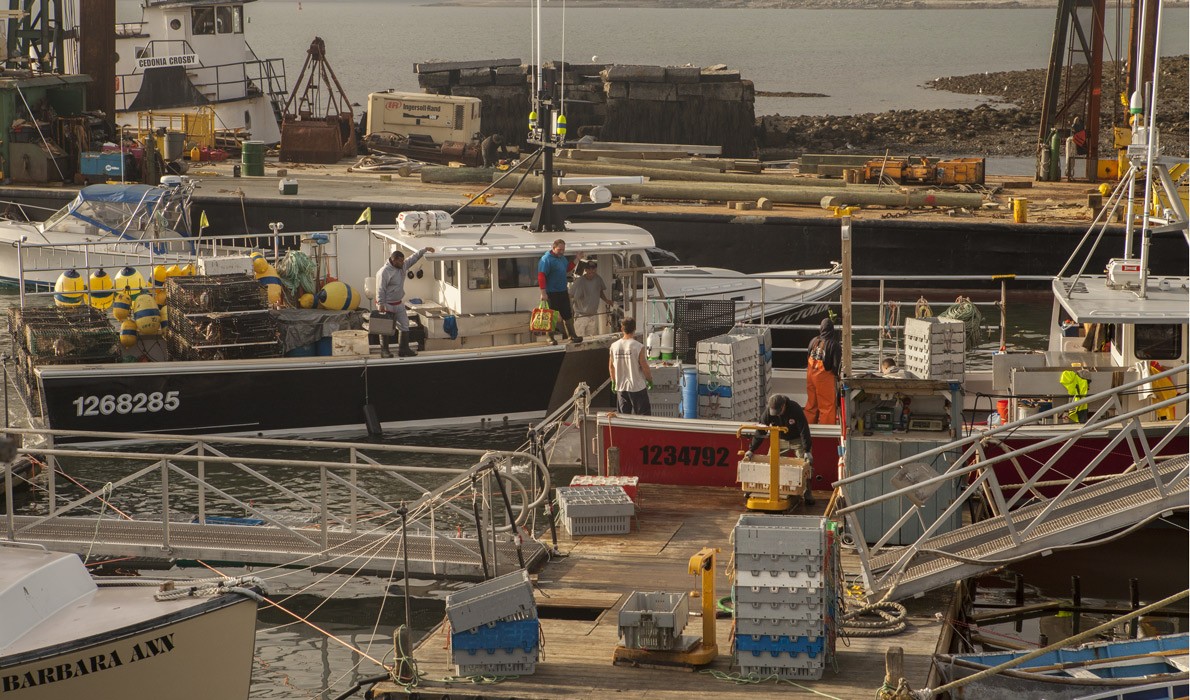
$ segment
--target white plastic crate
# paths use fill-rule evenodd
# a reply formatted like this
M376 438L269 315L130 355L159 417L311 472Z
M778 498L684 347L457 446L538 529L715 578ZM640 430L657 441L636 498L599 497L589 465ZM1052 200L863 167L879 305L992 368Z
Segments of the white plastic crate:
M930 317L924 319L908 318L905 324L905 369L921 378L951 381L962 381L965 373L965 327L962 321Z
M768 459L766 455L763 459L742 460L738 463L737 474L737 480L745 491L767 491L769 487L771 470ZM780 492L792 495L801 494L804 490L804 481L805 459L780 457L778 487Z
M619 517L623 516L630 517L635 514L635 505L621 486L615 485L601 486L571 487L558 487L557 492L560 508L564 517L574 518Z
M527 572L518 570L475 585L467 589L449 594L446 599L446 614L453 630L457 632L473 629L479 626L503 620L514 619L536 618L536 605Z
M649 362L653 379L654 391L661 388L672 387L677 388L680 384L682 373L682 369L680 365L667 361L662 362L654 361Z
M624 641L624 646L633 649L667 650L673 648L674 643L687 625L689 613L689 602L687 593L646 592L634 591L625 602L618 615L619 632Z
M669 418L682 418L682 413L680 404L655 404L651 403L651 415L656 417Z
M787 667L771 665L767 666L755 666L743 663L743 658L737 662L741 675L762 678L767 678L773 676L789 679L816 680L821 679L825 667L822 663L810 668L800 667ZM754 657L754 659L768 664L772 659L765 657Z
M617 486L623 489L628 497L634 502L638 499L639 477L635 476L613 476L591 475L575 475L570 482L570 486L575 487L608 486Z
M631 527L631 515L615 516L574 517L563 515L563 521L567 532L573 536L587 535L629 534Z

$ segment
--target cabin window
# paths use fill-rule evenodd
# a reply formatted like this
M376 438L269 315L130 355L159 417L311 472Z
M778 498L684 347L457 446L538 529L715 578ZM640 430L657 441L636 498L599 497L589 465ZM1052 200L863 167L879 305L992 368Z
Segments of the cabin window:
M435 279L453 287L457 287L456 281L455 262L451 260L446 260L437 262L434 267L435 271Z
M1182 354L1182 326L1175 324L1136 324L1135 329L1135 355L1138 359L1149 360L1170 360L1179 359Z
M141 46L137 46L134 50L134 54L136 58L142 58L148 55L147 51L147 47Z
M215 21L217 33L221 34L238 33L242 33L242 8L237 6L218 6L216 9L216 17Z
M537 271L539 258L533 257L523 258L502 258L497 261L498 284L500 288L505 289L532 288L537 286Z
M192 35L211 35L215 34L215 9L211 7L192 8Z
M470 290L484 290L491 289L490 259L483 259L481 260L466 260L467 274L467 288Z

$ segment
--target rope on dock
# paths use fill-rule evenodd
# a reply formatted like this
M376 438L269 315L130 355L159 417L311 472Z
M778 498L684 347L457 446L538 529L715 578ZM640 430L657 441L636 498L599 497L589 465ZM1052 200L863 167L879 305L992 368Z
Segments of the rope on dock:
M865 637L874 637L889 636L901 633L907 628L907 610L902 604L891 601L880 601L875 603L862 606L844 614L841 619L841 625L846 628L848 636ZM880 619L860 619L867 616L874 616Z
M776 675L762 676L725 672L715 669L703 669L699 672L708 675L717 680L726 681L739 685L757 685L767 683L771 681L778 685L787 684L810 693L833 700L843 700L838 697Z

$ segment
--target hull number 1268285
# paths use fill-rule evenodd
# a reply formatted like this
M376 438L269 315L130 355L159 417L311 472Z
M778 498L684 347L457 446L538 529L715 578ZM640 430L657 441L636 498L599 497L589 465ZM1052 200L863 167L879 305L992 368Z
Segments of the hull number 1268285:
M165 393L160 392L96 396L80 396L72 402L76 409L76 416L91 416L120 414L157 413L163 411L175 411L180 405L179 391L170 391Z

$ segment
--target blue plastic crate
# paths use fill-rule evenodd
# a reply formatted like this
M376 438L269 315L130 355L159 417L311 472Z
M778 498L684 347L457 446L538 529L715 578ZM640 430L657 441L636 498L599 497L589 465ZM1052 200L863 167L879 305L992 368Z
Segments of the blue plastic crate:
M500 621L471 630L453 633L451 638L452 650L459 651L466 651L472 654L478 651L491 651L500 650L511 652L520 649L527 653L537 648L539 643L539 622L536 618L522 620Z
M698 392L700 396L716 396L724 398L728 398L732 397L732 386L728 385L719 385L713 386L706 384L698 384Z
M799 654L807 654L810 658L814 658L825 651L825 641L823 637L800 637L753 635L735 635L735 647L741 652L751 652L753 656L758 656L765 651L776 657L779 653Z

